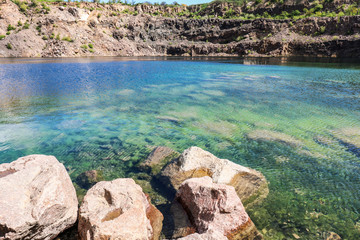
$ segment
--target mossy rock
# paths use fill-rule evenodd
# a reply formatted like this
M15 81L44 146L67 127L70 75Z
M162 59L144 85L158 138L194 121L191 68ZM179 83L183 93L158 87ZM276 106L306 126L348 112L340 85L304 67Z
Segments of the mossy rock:
M180 153L177 152L168 147L158 146L150 153L146 160L139 165L139 168L144 171L145 171L151 175L154 176L158 175L166 164L179 157Z
M103 181L105 180L103 176L103 175L102 171L95 170L92 170L81 173L78 177L77 177L75 181L78 186L84 189L88 189L90 188L98 182Z

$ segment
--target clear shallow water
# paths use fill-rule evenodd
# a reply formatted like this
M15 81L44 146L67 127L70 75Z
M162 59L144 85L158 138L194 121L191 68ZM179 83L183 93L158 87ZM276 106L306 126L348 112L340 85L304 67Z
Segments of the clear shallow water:
M292 239L296 234L304 239L322 239L328 231L336 232L344 239L360 239L360 65L344 63L340 64L329 63L319 64L309 63L279 62L284 65L258 65L265 61L236 59L185 61L158 61L119 59L90 59L52 61L26 60L9 60L0 61L0 163L9 162L28 154L49 154L55 156L66 165L73 180L81 172L92 169L102 169L107 179L132 176L135 165L146 158L150 146L165 145L181 152L194 144L219 156L261 171L270 182L270 194L261 207L248 210L254 222L267 239Z

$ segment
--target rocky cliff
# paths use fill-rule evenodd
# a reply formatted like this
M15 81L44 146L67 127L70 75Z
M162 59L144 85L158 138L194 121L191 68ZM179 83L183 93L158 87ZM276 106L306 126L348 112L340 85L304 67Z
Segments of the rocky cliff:
M197 6L179 6L173 7L146 5L129 6L122 4L68 3L45 3L35 2L8 1L0 5L0 57L72 57L95 56L198 56L202 55L217 56L301 56L360 57L360 16L355 16L315 17L277 19L269 18L258 18L245 20L244 18L223 18L229 5L214 5L210 8ZM247 7L252 13L263 12L265 7L270 12L281 11L277 8L264 4L259 4L256 8ZM232 6L232 11L242 13L245 8ZM200 17L189 17L196 12ZM284 4L282 8L288 6Z

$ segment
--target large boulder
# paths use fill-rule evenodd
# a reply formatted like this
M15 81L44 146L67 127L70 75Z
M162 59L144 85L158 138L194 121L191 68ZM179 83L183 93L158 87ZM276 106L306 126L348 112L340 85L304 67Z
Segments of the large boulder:
M269 191L267 182L264 176L260 172L234 163L226 159L220 159L208 152L198 147L191 147L183 152L179 158L175 159L164 168L159 175L159 178L166 184L175 191L177 190L182 182L187 179L208 176L216 183L228 184L234 187L238 195L246 207L260 202L267 196Z
M221 184L215 184L210 177L206 176L207 177L188 179L182 183L176 195L176 199L183 207L187 213L191 222L195 227L200 236L196 235L196 239L204 239L201 234L209 234L214 237L220 233L222 236L226 236L229 240L236 239L262 239L262 235L258 231L246 212L244 207L232 186Z
M162 226L163 215L150 203L148 198L143 192L140 186L136 184L134 179L118 179L111 181L107 181L99 182L90 189L85 196L80 208L79 215L79 224L78 229L81 240L100 239L116 239L120 240L145 239L159 239Z
M69 176L64 166L54 156L36 155L30 155L19 159L11 163L0 164L0 239L53 239L60 233L74 224L77 220L78 204L76 193Z

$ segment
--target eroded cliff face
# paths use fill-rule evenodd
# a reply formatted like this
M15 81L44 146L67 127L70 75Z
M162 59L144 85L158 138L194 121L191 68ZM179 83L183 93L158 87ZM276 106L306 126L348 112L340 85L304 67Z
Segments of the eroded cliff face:
M28 9L20 11L21 6L9 1L0 6L0 57L72 57L95 56L167 56L171 55L186 56L196 56L201 55L220 56L315 56L360 57L360 16L328 17L307 18L298 20L279 20L263 19L249 20L212 18L202 19L193 19L177 16L178 12L182 12L186 7L168 8L160 6L138 5L134 7L119 4L105 5L93 3L67 3L32 6L30 2L26 5ZM169 17L155 16L160 10Z

